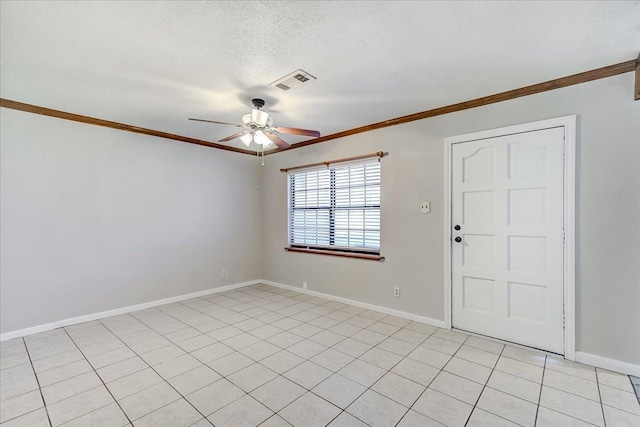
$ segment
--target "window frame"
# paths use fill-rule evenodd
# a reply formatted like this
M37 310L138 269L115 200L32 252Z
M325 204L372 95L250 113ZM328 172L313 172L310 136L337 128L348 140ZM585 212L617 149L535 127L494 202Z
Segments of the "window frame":
M341 208L337 206L336 197L336 175L335 170L350 165L362 165L376 161L379 163L379 171L380 179L377 190L381 193L382 185L382 171L381 158L383 153L379 152L374 156L362 156L355 161L351 158L346 161L323 162L324 168L319 168L317 164L298 167L282 171L287 173L287 246L285 250L293 252L300 252L377 260L385 260L380 254L382 247L381 234L379 238L378 248L372 248L349 246L335 246L335 212ZM292 175L311 172L321 169L329 170L329 190L330 194L329 207L323 209L329 211L329 245L315 245L300 243L293 243L293 235L292 217L294 213L292 186L293 182ZM376 210L380 216L378 222L379 233L381 233L381 217L382 201L380 197L379 203L371 206L363 205L360 209L365 211L371 209ZM368 185L364 184L365 192ZM342 209L349 210L349 207Z

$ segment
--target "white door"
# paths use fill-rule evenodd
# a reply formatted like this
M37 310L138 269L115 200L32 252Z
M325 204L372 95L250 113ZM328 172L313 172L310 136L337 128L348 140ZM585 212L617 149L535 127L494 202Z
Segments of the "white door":
M452 323L453 327L557 353L564 354L563 297L563 167L564 127L552 128L454 144L452 148L451 183L451 210Z

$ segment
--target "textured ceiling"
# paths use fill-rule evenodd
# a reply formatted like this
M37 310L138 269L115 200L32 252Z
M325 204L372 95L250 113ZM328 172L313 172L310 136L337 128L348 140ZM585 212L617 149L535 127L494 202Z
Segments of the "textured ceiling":
M265 97L275 125L318 129L323 135L633 59L640 48L640 2L421 2L415 1L261 2L153 2L1 1L0 6L0 96L4 98L212 141L236 132L234 127L186 121L190 117L236 122L250 110L250 98ZM287 93L267 85L300 67L318 78ZM289 143L302 140L298 137L284 136Z

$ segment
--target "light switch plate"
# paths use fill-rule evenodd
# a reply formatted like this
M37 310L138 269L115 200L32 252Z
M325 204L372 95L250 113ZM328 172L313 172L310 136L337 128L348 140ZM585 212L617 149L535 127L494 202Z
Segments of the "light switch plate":
M424 201L420 202L420 212L424 214L430 213L431 211L431 202L429 201Z

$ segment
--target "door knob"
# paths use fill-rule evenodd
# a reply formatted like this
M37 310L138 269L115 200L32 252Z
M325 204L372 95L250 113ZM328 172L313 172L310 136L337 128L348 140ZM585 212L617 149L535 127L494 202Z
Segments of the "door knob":
M459 230L461 229L460 225L455 225L454 228L457 232Z
M459 236L454 239L454 240L459 243L460 242L462 241L461 236L460 238Z

